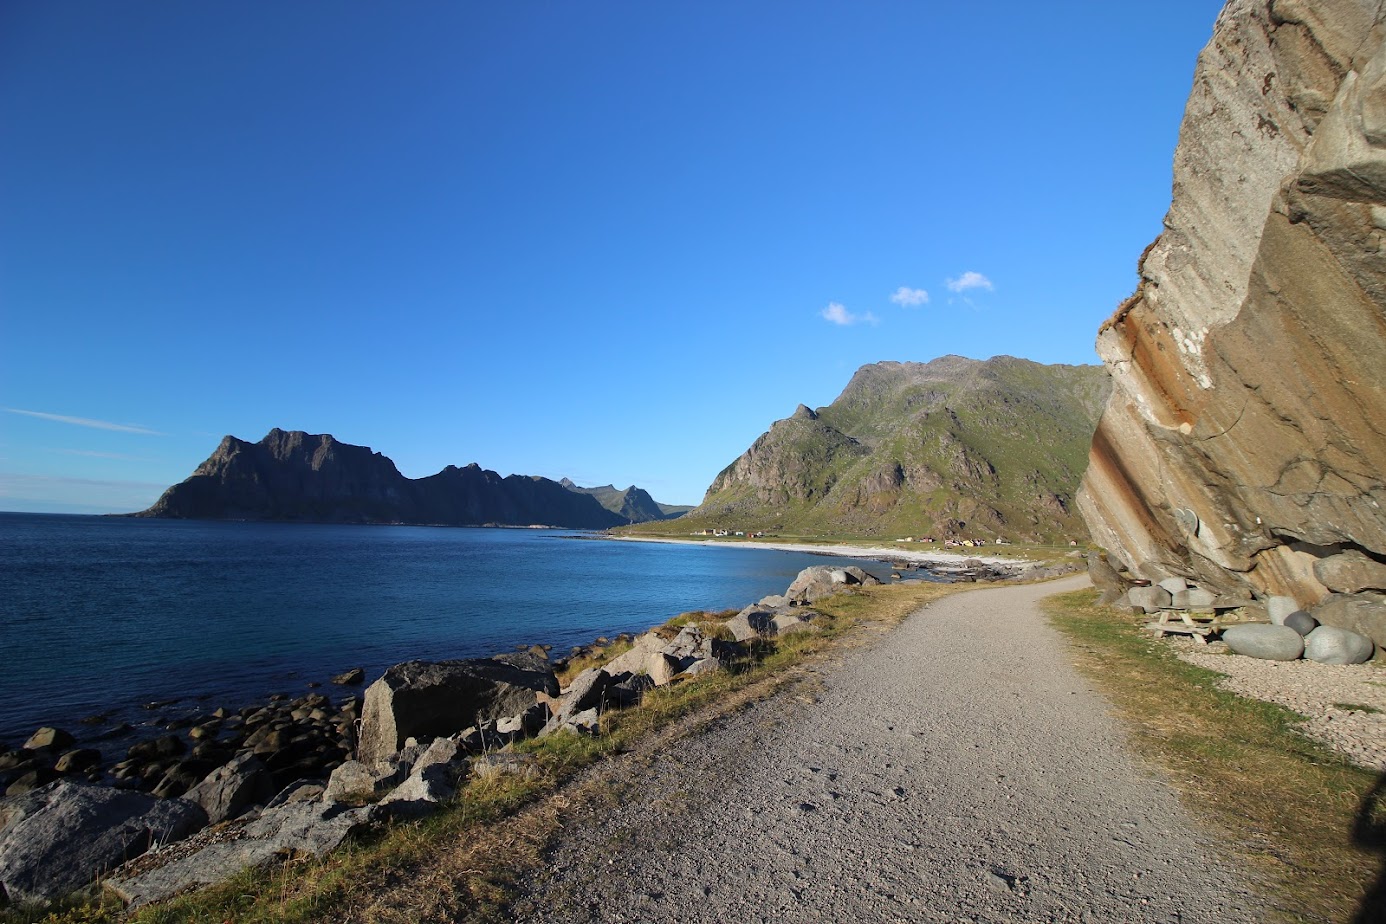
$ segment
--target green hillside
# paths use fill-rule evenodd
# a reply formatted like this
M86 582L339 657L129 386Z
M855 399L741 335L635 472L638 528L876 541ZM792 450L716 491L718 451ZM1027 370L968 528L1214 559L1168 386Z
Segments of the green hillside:
M1080 537L1086 534L1072 502L1087 461L1089 444L1110 385L1101 366L1044 365L1007 356L981 361L948 355L926 364L886 362L861 367L834 403L814 411L802 406L788 419L777 421L752 447L717 476L700 506L680 520L681 529L718 527L750 531L895 536L926 535L1038 541Z

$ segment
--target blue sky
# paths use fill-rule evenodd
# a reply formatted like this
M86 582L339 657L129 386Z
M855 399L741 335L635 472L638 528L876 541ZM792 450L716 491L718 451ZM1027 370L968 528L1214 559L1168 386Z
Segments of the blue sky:
M190 473L227 432L254 441L272 427L323 432L384 452L411 478L474 461L494 470L646 487L664 502L696 503L715 474L796 404L827 405L864 362L1010 354L1045 362L1092 363L1096 327L1135 286L1135 263L1168 208L1173 148L1195 61L1221 6L1212 0L1126 3L725 2L129 3L8 0L0 15L0 509L93 512L138 510Z

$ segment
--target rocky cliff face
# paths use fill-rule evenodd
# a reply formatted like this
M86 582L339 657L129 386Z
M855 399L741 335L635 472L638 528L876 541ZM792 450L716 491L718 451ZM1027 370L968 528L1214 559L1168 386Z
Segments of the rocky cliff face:
M136 516L201 519L292 520L321 522L434 524L439 525L549 525L570 528L604 529L628 522L602 507L593 497L573 493L549 479L517 475L502 477L473 463L465 468L450 466L435 475L419 479L404 478L390 459L365 447L338 442L331 436L275 429L255 444L227 435L217 449L187 480L168 489L152 507Z
M702 505L684 518L690 525L773 531L846 532L861 535L1005 536L1014 540L1080 536L1085 532L1072 504L1098 414L1107 393L1107 377L1098 366L1047 366L1007 356L981 361L948 355L928 363L884 362L861 367L832 405L814 410L801 405L791 416L776 423L712 482Z
M1162 233L1140 260L1140 286L1099 332L1098 350L1112 374L1115 388L1095 435L1078 505L1096 541L1135 577L1184 575L1230 595L1292 595L1303 605L1330 604L1333 592L1386 589L1386 305L1386 10L1380 0L1231 0L1198 64L1175 158L1173 200Z
M693 507L660 504L645 490L633 485L621 491L610 484L596 487L582 487L565 477L558 482L569 491L592 496L605 508L619 516L627 523L632 524L676 518L689 511Z

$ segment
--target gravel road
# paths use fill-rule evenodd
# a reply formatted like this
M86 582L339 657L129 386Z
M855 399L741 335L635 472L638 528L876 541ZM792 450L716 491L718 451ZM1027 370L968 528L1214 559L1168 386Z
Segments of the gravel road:
M1061 639L1036 610L1039 597L1084 586L1082 577L1042 585L1002 587L960 594L929 605L869 645L853 650L794 689L721 720L663 753L614 792L608 810L574 812L548 857L549 871L531 881L512 911L520 921L670 921L733 924L766 921L1007 921L1252 922L1264 918L1243 874L1223 860L1157 773L1133 760L1107 704L1071 667Z

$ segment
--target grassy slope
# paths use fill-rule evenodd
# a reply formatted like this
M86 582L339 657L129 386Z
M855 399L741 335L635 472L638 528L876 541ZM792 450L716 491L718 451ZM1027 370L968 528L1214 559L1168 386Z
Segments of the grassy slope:
M1157 643L1137 628L1137 620L1095 604L1095 591L1081 591L1045 601L1052 620L1070 638L1080 667L1112 699L1131 730L1131 742L1152 762L1164 768L1193 811L1219 828L1237 854L1271 885L1278 909L1286 920L1310 922L1386 921L1386 893L1380 889L1386 846L1386 779L1354 766L1296 731L1302 717L1277 705L1238 696L1218 688L1216 673L1180 661L1168 645ZM1364 897L1376 881L1376 898Z
M779 458L803 459L803 470L790 473L799 490L766 491L728 478L736 463L719 476L701 507L682 521L688 530L713 526L802 533L841 532L875 536L949 532L948 520L968 523L957 532L1054 539L1085 534L1076 517L1041 500L1053 494L1069 505L1087 461L1087 449L1105 393L1105 375L1099 367L1043 366L1007 357L980 363L962 363L933 372L891 364L863 367L833 405L819 410L819 421L779 421L752 451L760 464L785 468ZM857 451L846 451L836 433L860 441ZM891 471L909 473L903 478L891 483Z

